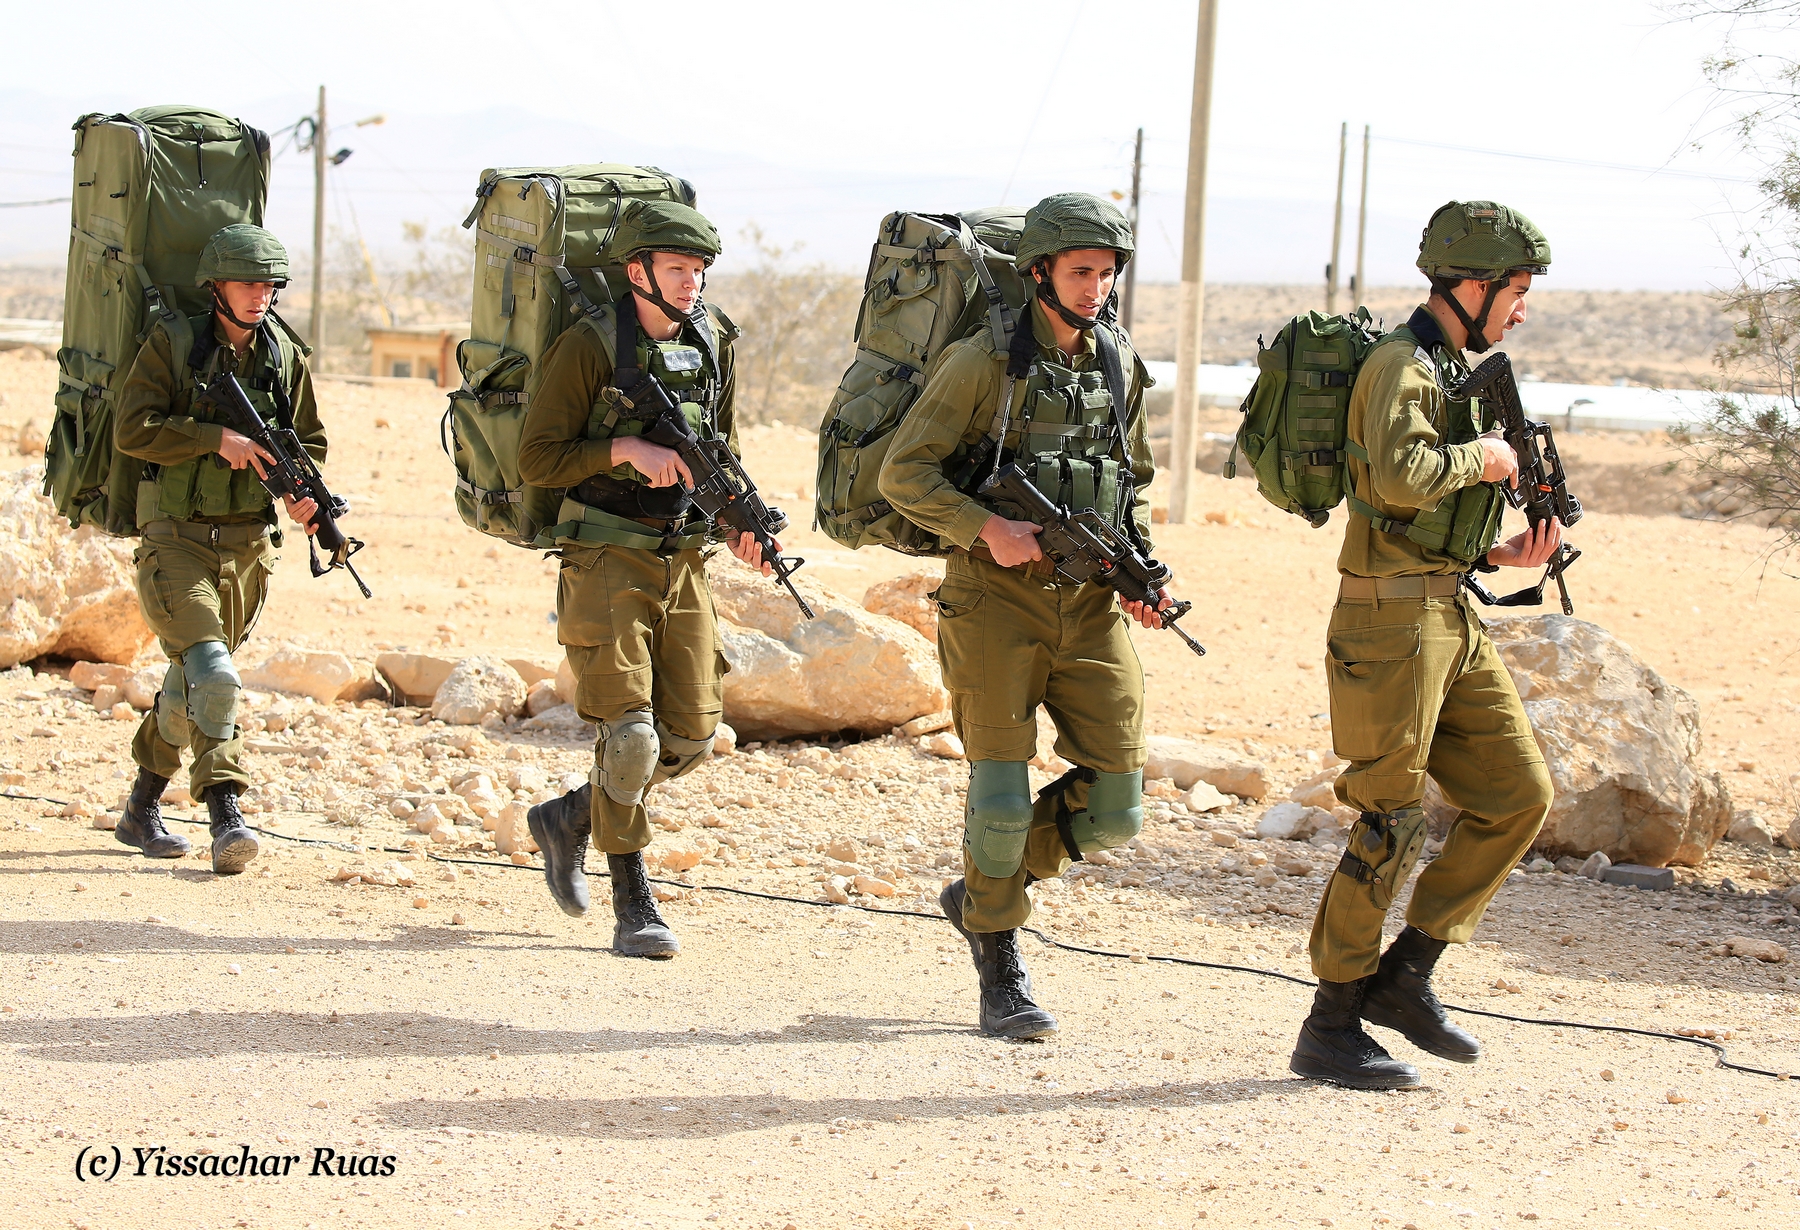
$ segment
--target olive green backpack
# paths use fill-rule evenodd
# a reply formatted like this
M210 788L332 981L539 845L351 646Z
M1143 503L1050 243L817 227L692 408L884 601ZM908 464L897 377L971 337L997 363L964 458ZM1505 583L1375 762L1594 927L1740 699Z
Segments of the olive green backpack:
M527 406L527 387L534 365L565 330L603 303L618 301L629 293L622 265L608 251L623 204L633 198L664 199L693 206L697 196L691 183L652 167L593 164L561 167L487 169L481 174L475 206L463 225L476 231L470 337L456 349L463 386L451 394L440 430L440 443L456 467L454 502L461 519L473 529L529 549L542 529L557 522L564 491L525 485L519 471L519 447Z
M984 328L991 330L997 352L1006 353L1014 323L1025 304L1025 291L1011 260L1024 220L1024 210L999 207L950 214L892 213L884 218L872 252L854 335L857 350L823 418L819 432L815 523L829 538L851 549L878 544L913 556L945 554L938 536L907 520L882 498L876 483L894 431L925 386L927 369L949 344Z
M1222 474L1234 479L1240 451L1254 472L1259 492L1275 506L1306 519L1315 529L1325 524L1346 493L1347 423L1352 390L1361 365L1382 334L1363 306L1351 313L1331 317L1313 310L1289 320L1266 348L1259 339L1258 378L1241 406L1242 420Z
M269 139L263 132L219 113L186 106L162 106L120 114L87 113L75 122L73 205L55 414L45 443L45 493L72 526L94 525L113 535L136 535L136 503L144 462L115 452L112 433L117 401L148 330L159 320L174 329L210 306L209 292L194 285L198 255L219 228L237 222L263 224L270 162Z

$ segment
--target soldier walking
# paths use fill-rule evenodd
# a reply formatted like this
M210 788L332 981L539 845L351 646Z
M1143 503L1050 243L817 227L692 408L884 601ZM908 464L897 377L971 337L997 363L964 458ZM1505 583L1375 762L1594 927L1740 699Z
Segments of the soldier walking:
M1339 561L1340 591L1329 625L1327 663L1334 750L1349 763L1335 786L1340 799L1361 813L1342 861L1327 883L1313 926L1309 953L1320 984L1289 1065L1294 1073L1357 1088L1405 1088L1420 1083L1416 1068L1394 1059L1362 1029L1362 1020L1396 1030L1423 1051L1461 1064L1477 1061L1480 1043L1448 1019L1429 982L1446 944L1468 942L1500 884L1534 840L1553 801L1551 780L1516 690L1461 582L1470 569L1540 568L1562 544L1562 526L1553 519L1496 545L1504 502L1498 484L1516 480L1518 458L1497 432L1484 434L1478 405L1447 400L1444 389L1468 373L1460 352L1483 353L1526 318L1525 294L1550 263L1550 246L1532 222L1507 206L1453 201L1436 211L1423 233L1417 265L1430 281L1430 299L1370 351L1355 381L1348 417L1348 525ZM1407 909L1407 925L1383 954L1382 920L1421 854L1428 824L1422 805L1427 773L1459 811L1440 856L1420 875Z
M697 210L674 202L636 201L626 204L612 249L622 256L633 293L627 302L601 306L598 320L585 316L552 344L533 379L520 446L520 473L527 484L569 489L555 533L560 563L556 609L558 633L577 683L576 710L599 730L588 784L528 811L529 830L543 853L548 890L563 912L579 918L590 908L584 858L590 836L607 858L616 923L612 947L623 955L669 959L680 945L656 906L641 853L652 839L644 800L649 787L692 771L710 753L722 708L724 661L702 549L728 536L737 557L769 573L753 535L731 535L708 523L691 502L692 475L675 451L640 438L648 423L629 396L645 378L666 386L700 438L724 439L737 455L732 344L739 332L722 312L701 300L706 270L722 250L717 231Z
M212 870L221 875L240 873L260 848L239 813L238 796L249 783L238 711L242 684L231 657L261 613L281 537L270 495L260 480L274 459L257 443L224 424L224 413L197 396L198 387L223 370L235 373L259 416L291 426L314 461L323 464L327 447L304 353L272 311L277 291L288 282L288 254L273 234L252 224L233 224L212 235L198 259L196 285L211 287L211 311L153 325L120 396L115 429L117 450L148 462L138 494L137 592L142 613L171 663L153 710L141 722L131 748L139 771L114 836L152 857L179 858L190 844L165 828L158 803L186 748L192 755L189 792L209 810ZM294 521L313 534L314 501L285 501Z
M1127 633L1127 616L1155 628L1159 617L1139 603L1114 604L1112 591L1096 583L1071 584L1057 575L1021 510L970 494L994 467L1016 460L1048 498L1074 511L1092 509L1148 550L1149 508L1136 499L1154 475L1141 401L1150 380L1123 331L1098 319L1135 244L1127 220L1109 201L1072 192L1046 198L1027 212L1015 257L1030 298L1007 353L998 352L988 329L947 348L894 436L879 478L880 495L912 521L955 545L935 597L940 611L937 645L955 722L970 761L962 877L944 887L939 904L970 945L980 982L980 1028L997 1037L1032 1040L1056 1032L1056 1019L1034 1001L1016 932L1031 916L1030 882L1061 875L1083 852L1122 845L1140 830L1142 772L1146 759L1142 670ZM1056 752L1077 766L1032 801L1027 763L1036 752L1036 709L1042 703L1057 726ZM998 450L986 467L972 464L986 442Z

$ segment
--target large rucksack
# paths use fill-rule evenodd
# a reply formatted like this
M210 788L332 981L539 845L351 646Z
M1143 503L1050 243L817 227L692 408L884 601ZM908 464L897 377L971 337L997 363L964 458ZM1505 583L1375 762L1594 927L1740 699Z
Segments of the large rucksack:
M1241 451L1256 476L1258 491L1274 505L1304 518L1317 529L1346 495L1347 423L1352 390L1361 365L1382 334L1363 306L1350 314L1328 316L1314 310L1290 319L1277 333L1271 346L1259 345L1257 378L1241 407L1243 417L1222 474L1228 479L1236 477L1238 455Z
M852 549L875 544L916 556L945 553L938 536L909 521L882 498L876 483L894 431L925 386L927 370L949 344L983 328L991 330L996 351L1004 355L1027 295L1011 259L1024 219L1024 210L999 207L954 214L890 213L873 247L854 335L858 347L820 426L815 522L831 539Z
M557 522L564 491L525 485L519 472L519 447L527 406L527 386L535 364L563 332L602 303L620 301L630 294L622 263L608 250L624 203L633 198L663 199L694 206L697 194L689 182L652 167L596 164L560 167L488 169L481 175L476 204L463 225L476 228L471 334L456 350L463 386L451 394L439 439L456 466L455 503L463 522L482 532L529 549L542 529Z
M159 321L174 329L210 305L208 292L194 285L198 257L207 240L226 224L263 222L270 162L267 134L222 114L190 107L164 106L111 115L91 113L75 121L73 206L55 415L46 443L45 491L72 526L95 525L114 535L136 535L136 503L143 462L114 452L113 425L119 396L150 327Z

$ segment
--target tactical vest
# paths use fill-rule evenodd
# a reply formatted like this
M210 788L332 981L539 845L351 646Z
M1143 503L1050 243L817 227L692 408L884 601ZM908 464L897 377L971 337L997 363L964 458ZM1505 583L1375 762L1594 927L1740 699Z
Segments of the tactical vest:
M708 307L672 341L655 341L642 332L631 303L602 305L598 317L584 315L575 327L589 329L600 343L614 371L611 380L596 392L582 438L596 440L638 436L648 428L650 419L627 402L628 391L647 375L657 378L678 402L689 425L700 439L718 438L717 411L722 388L718 351L721 335L727 342L737 335L727 318ZM590 476L566 492L557 524L539 535L538 546L609 543L651 550L689 549L705 542L710 528L699 522L689 491L679 484L654 489L624 466ZM638 519L665 521L667 528L660 536ZM632 364L621 367L618 356L628 345Z
M1015 334L1015 353L1028 343L1032 357L1024 377L1007 377L988 437L999 445L1000 463L1016 462L1045 497L1073 512L1091 509L1134 540L1137 531L1131 513L1136 488L1127 446L1124 359L1136 360L1106 324L1095 326L1096 367L1080 372L1037 353L1029 334L1031 315L1027 310ZM953 457L948 467L953 483L971 494L993 467L993 449L978 447ZM977 496L980 503L1010 520L1030 520L1022 508ZM991 337L985 330L969 340L971 344L994 353Z
M1498 484L1483 482L1462 488L1441 501L1434 510L1418 512L1410 522L1388 517L1351 491L1345 497L1352 512L1367 517L1378 531L1408 538L1430 550L1441 551L1466 564L1478 563L1497 540L1505 503ZM1441 443L1448 445L1468 444L1494 426L1492 413L1478 397L1459 402L1446 399L1443 404L1444 421L1438 425ZM1380 345L1409 346L1432 369L1439 389L1446 388L1468 373L1458 358L1445 345L1425 345L1409 324L1387 334ZM1346 451L1367 465L1370 457L1362 443L1352 438L1346 441Z
M292 391L298 375L298 351L284 329L265 323L257 329L252 347L240 360L230 346L217 343L212 311L176 319L167 325L177 381L172 407L185 395L188 414L200 423L228 423L223 413L198 397L199 388L227 365L235 369L249 401L267 422L292 423ZM147 465L138 487L137 522L140 530L152 521L237 518L259 513L272 525L276 523L272 500L253 468L232 469L219 454L210 454L171 465Z

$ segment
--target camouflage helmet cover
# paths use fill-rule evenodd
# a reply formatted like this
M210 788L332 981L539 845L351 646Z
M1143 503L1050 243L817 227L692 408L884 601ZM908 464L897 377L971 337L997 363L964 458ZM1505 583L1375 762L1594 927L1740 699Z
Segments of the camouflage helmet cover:
M1023 271L1041 258L1065 251L1084 249L1109 249L1118 253L1118 265L1121 269L1136 250L1130 223L1113 202L1088 193L1071 192L1048 196L1027 210L1015 255L1016 266Z
M702 257L709 267L723 250L717 229L698 211L681 203L659 200L632 200L625 206L610 247L621 263L642 252L672 252Z
M1544 275L1551 262L1551 248L1542 232L1518 211L1491 201L1450 201L1435 211L1422 233L1417 266L1430 277L1490 279L1516 270Z
M289 277L288 255L283 245L269 230L251 224L237 223L221 228L208 239L198 259L195 285L202 286L218 281L271 282L278 287L285 287Z

